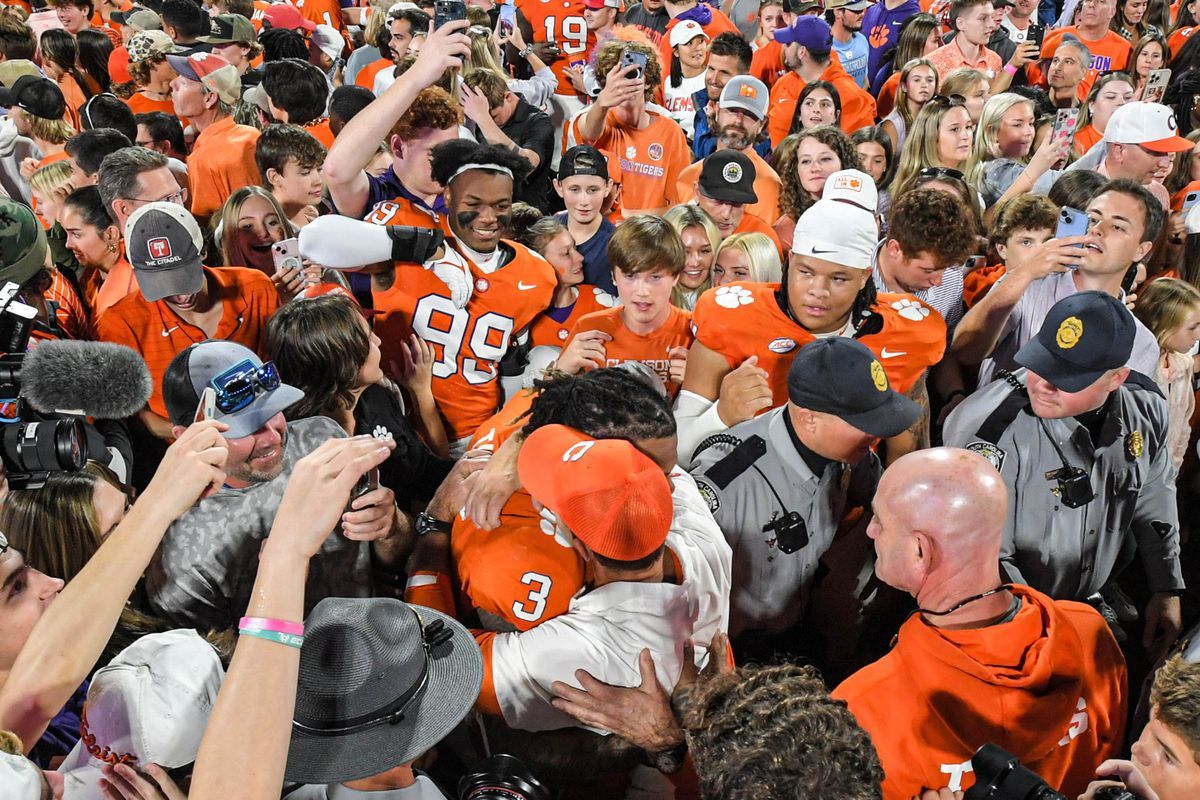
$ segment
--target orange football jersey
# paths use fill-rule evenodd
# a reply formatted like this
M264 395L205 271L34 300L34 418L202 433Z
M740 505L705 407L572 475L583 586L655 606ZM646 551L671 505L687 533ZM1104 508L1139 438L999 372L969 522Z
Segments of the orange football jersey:
M781 309L775 295L780 284L733 283L707 291L698 299L693 315L697 340L706 347L724 355L732 370L751 356L758 355L758 365L767 371L775 408L787 401L787 374L796 351L816 338ZM911 295L880 293L873 309L876 313L865 319L854 336L878 356L893 388L902 393L911 390L926 369L939 361L943 353L947 334L945 322L938 313Z
M588 62L588 55L596 44L595 33L588 31L583 15L585 6L582 0L517 0L516 7L532 26L533 34L532 42L555 42L563 56L549 65L558 80L557 94L576 96L576 91L565 75L565 69L574 66L585 67Z
M690 348L694 338L691 313L672 306L666 322L652 333L645 335L635 334L626 326L622 318L622 309L618 307L596 312L585 316L576 324L567 341L568 346L573 338L584 331L600 330L612 335L612 340L604 343L606 366L610 367L629 361L638 361L652 368L666 384L668 393L672 399L679 392L680 384L669 379L669 351L676 347Z
M498 409L501 395L498 380L498 363L506 353L512 336L525 328L548 306L558 281L554 269L543 258L519 244L505 241L500 245L512 254L504 266L488 274L469 262L475 290L464 309L453 304L449 289L439 278L419 265L397 264L395 283L385 291L373 290L375 329L381 340L384 370L393 377L399 374L400 346L414 331L434 347L436 359L433 368L432 392L453 441L470 435Z
M550 315L551 309L539 316L529 328L529 345L534 346L552 346L561 348L565 345L575 324L584 316L595 312L614 307L617 301L614 297L598 287L582 284L576 287L579 293L567 316L560 323Z
M406 198L398 197L391 201L379 202L364 216L365 221L384 226L408 226L435 229L441 228L449 237L450 232L444 221L436 213L420 206Z

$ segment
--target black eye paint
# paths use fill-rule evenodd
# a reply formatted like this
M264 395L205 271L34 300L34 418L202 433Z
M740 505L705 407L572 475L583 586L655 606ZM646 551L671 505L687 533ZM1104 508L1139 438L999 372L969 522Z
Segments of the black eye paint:
M511 227L511 222L512 216L510 212L509 214L497 214L497 220L502 231L508 231Z
M475 211L469 211L467 212L456 212L456 218L460 228L466 228L479 217L479 212Z

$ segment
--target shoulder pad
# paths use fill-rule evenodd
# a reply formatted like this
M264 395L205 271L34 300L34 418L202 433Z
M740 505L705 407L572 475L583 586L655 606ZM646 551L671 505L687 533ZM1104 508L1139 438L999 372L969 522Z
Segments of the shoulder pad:
M1151 378L1137 371L1131 369L1124 385L1132 389L1148 391L1161 397L1163 396L1160 388Z
M734 450L711 466L704 472L704 476L720 489L725 489L736 478L748 469L767 452L766 441L760 436L754 435L736 445Z

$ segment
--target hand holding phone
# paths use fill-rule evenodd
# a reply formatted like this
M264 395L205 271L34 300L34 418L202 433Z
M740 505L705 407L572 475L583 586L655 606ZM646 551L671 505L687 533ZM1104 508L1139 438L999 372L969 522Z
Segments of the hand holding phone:
M434 11L434 30L439 30L449 22L466 19L466 7L463 0L435 0Z
M1026 30L1025 41L1026 44L1034 44L1040 49L1044 40L1045 26L1043 25L1034 23L1029 25Z
M1055 238L1059 239L1069 237L1085 236L1090 228L1090 221L1086 213L1077 209L1065 206L1060 210L1058 223L1055 233ZM1081 248L1082 245L1075 245Z
M506 37L511 35L516 25L516 7L506 2L499 6L498 25L498 30L501 35Z
M271 244L272 256L276 275L286 269L300 270L302 266L298 238L294 237Z
M1200 190L1196 190L1187 193L1184 198L1180 211L1185 214L1188 212L1200 202Z

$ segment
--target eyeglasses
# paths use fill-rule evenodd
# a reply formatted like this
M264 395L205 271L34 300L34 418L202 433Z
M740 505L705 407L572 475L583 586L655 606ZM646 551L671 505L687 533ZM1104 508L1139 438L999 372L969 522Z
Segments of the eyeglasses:
M224 414L231 414L249 406L259 393L269 393L279 388L281 381L276 367L272 361L256 367L251 360L246 359L220 373L209 382L216 392L216 407Z
M966 101L965 97L959 94L955 94L948 96L936 94L928 102L944 108L949 108L965 106Z
M182 188L174 194L159 198L122 197L122 199L132 202L141 203L162 202L169 203L185 207L188 196L188 188Z
M964 181L964 173L957 169L942 167L931 167L922 168L918 174L918 179L923 180L930 180L951 179L959 181Z

